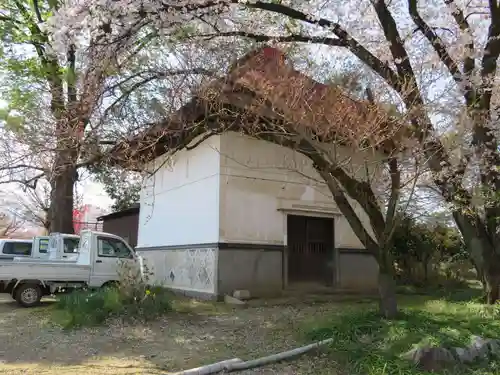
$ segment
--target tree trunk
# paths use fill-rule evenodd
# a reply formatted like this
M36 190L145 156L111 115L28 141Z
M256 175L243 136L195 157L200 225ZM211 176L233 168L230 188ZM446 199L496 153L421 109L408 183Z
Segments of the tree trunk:
M74 197L73 190L77 175L76 168L70 165L59 169L59 171L52 177L51 186L51 200L49 212L50 232L70 233L69 234L74 233L73 220Z
M483 262L474 262L478 275L479 280L482 282L484 290L486 294L486 303L493 304L497 302L500 298L500 255L497 254L493 246L486 244L485 241L481 241L477 238L470 242L482 247L481 252L484 258Z
M481 267L479 267L472 259L471 262L476 272L477 278L481 283L483 288L483 291L486 292L486 283L484 275L484 273Z
M380 298L379 303L379 309L380 313L383 317L387 319L391 319L395 318L398 312L395 283L393 275L390 273L380 270L379 275L378 282L379 294Z
M396 293L396 286L394 277L395 273L394 265L390 253L384 249L379 249L378 254L379 274L378 278L379 300L379 311L382 316L387 319L392 319L396 317L398 312Z
M496 255L486 261L486 265L483 271L484 284L486 295L486 304L495 304L499 300L500 277L500 256Z
M499 299L499 295L500 281L498 276L497 275L493 275L489 276L486 272L486 278L485 276L486 282L485 281L486 291L486 303L489 304L495 304Z
M429 257L426 255L424 255L423 260L423 266L424 280L424 285L427 285L428 283L428 270L430 261L430 257Z
M475 216L474 221L457 212L453 212L454 219L461 232L471 258L477 270L479 280L483 283L486 295L486 303L493 304L500 299L499 293L500 281L500 257L495 246L500 246L495 244L495 240L490 237L490 233L486 230L483 224L479 218Z

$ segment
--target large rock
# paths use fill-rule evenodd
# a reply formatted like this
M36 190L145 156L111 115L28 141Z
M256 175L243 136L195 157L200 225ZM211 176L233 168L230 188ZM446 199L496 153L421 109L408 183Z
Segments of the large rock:
M486 359L500 356L500 340L490 339L485 339L479 336L472 336L470 345L464 348L458 347L450 349L439 347L421 347L415 348L402 355L402 357L415 363L422 369L428 371L439 371L445 368L459 363L468 364L480 359Z
M443 369L451 366L457 363L457 360L454 355L451 351L445 348L439 347L419 347L411 350L403 355L403 358L413 361L417 366L423 370L428 371L439 371Z
M454 348L455 353L460 362L465 363L471 363L475 361L480 358L485 359L492 357L498 357L500 354L500 341L493 339L485 339L479 336L472 336L470 345L464 348Z
M455 347L457 348L453 348L453 350L459 362L464 363L468 363L473 362L476 358L475 353L467 349L469 348L465 348Z

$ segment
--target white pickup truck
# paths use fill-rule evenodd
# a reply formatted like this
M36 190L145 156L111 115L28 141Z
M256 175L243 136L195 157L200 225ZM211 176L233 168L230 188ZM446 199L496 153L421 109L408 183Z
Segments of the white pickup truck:
M47 259L49 256L49 242L50 236L38 236L31 239L0 239L0 261L11 261L15 258L25 258L29 260ZM61 254L61 259L68 259L75 258L77 254L79 239L79 235L66 234L62 234L63 242L63 251Z
M62 259L57 254L64 253L64 234L51 234L49 241L49 259L30 260L25 258L14 258L12 262L0 262L0 293L9 293L21 306L29 307L38 305L43 296L53 294L62 289L95 288L101 287L119 282L119 268L122 261L127 263L130 268L137 267L137 270L142 272L142 260L123 239L113 234L85 230L81 232L77 256L73 259Z

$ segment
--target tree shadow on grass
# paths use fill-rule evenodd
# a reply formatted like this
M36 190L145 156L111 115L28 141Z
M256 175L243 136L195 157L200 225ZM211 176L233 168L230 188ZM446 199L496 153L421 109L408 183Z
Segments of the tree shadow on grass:
M438 298L450 302L464 302L468 301L481 302L484 300L484 294L482 289L477 285L471 285L467 283L464 283L459 285L447 286L440 285L436 286L417 287L406 285L398 286L397 294L408 296L412 296L410 295Z
M479 311L471 311L464 303L463 306L454 306L454 311L423 311L410 308L402 311L395 320L384 320L374 311L370 311L358 313L354 312L332 318L329 322L325 322L308 328L307 335L308 339L319 340L332 337L336 340L330 349L333 357L346 367L346 373L367 375L376 374L396 375L409 374L425 374L410 362L399 356L417 346L465 347L470 344L471 336L476 335L486 338L500 338L500 325L494 317L482 316ZM442 372L444 374L494 374L498 373L500 362L490 362Z

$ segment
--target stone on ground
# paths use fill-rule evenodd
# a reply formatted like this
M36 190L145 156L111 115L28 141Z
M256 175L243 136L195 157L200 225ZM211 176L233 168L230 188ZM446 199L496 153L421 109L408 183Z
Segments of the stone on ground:
M246 305L246 302L234 297L227 295L225 295L224 299L225 303L235 305Z
M450 350L440 347L419 347L411 350L403 355L403 358L413 361L417 366L426 371L438 371L456 363L455 357Z
M455 364L459 363L468 364L480 359L487 359L491 357L496 357L500 356L500 340L492 339L485 339L479 336L472 336L470 345L464 348L458 347L450 349L439 347L421 347L415 348L402 355L402 357L413 362L425 371L438 371Z
M251 295L249 290L235 290L233 293L233 297L242 300L247 300L251 298Z

